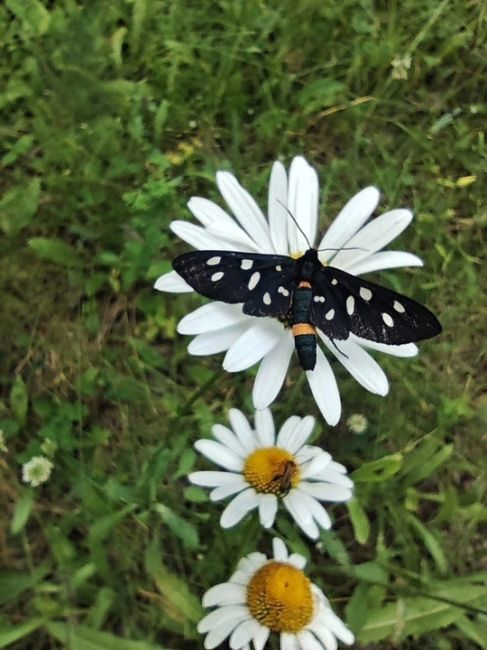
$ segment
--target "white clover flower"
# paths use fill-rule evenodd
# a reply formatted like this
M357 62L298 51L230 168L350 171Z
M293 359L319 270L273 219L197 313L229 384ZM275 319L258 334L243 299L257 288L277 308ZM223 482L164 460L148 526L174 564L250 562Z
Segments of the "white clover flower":
M239 561L237 569L228 582L217 585L206 592L203 598L203 606L216 608L202 619L197 628L200 633L205 634L204 648L208 650L215 648L229 637L229 647L233 650L250 650L252 642L254 650L263 650L272 631L280 634L280 650L337 650L337 639L348 645L354 644L354 636L333 611L325 594L302 572L307 560L298 553L289 554L282 540L273 538L273 558L269 559L263 553L253 552Z
M368 426L368 420L364 415L359 413L355 413L350 416L347 420L347 425L349 429L352 433L358 434L362 434L367 430Z
M223 511L220 522L223 528L233 527L251 510L258 509L261 525L267 528L273 525L280 500L304 533L314 539L319 537L319 528L330 529L331 519L320 501L341 502L349 500L352 496L353 484L344 466L332 460L330 454L317 447L306 444L315 423L313 416L302 417L294 416L287 419L276 436L273 418L268 408L255 413L255 430L251 429L249 422L242 412L232 408L228 414L232 429L216 424L212 429L215 440L200 439L195 444L196 449L213 462L223 467L225 471L199 471L189 474L189 480L196 485L213 488L209 498L216 501L235 495Z
M22 480L26 483L30 484L32 487L36 487L47 481L50 477L54 465L49 459L43 456L34 456L26 463L22 465Z
M217 172L217 184L233 216L211 201L200 197L191 197L188 207L202 226L182 221L173 221L170 226L174 233L198 250L221 250L285 255L298 258L316 241L318 217L318 178L315 170L301 156L292 160L288 178L284 166L279 162L274 163L270 180L267 219L250 195L229 172ZM178 324L178 333L195 336L187 350L196 356L226 352L222 367L229 372L236 372L260 363L253 388L253 402L257 409L265 408L274 401L283 384L294 347L291 329L275 318L250 316L243 313L240 305L213 301L188 314ZM340 212L318 244L320 261L353 275L403 266L420 266L423 262L415 255L400 251L380 251L408 226L414 216L409 210L399 209L388 211L364 226L378 204L379 192L375 187L367 187L352 198ZM401 345L387 345L362 339L353 334L340 343L340 349L318 329L317 334L324 348L338 359L359 383L371 392L382 396L388 393L388 382L384 372L365 348L377 350L396 356L407 357L417 355L417 347L412 343ZM333 425L338 422L341 412L340 396L334 374L322 348L318 345L316 366L305 373L317 404L327 422ZM191 288L174 270L157 279L155 289L176 293L191 292ZM303 233L289 217L288 211L292 214Z
M412 62L412 58L410 54L406 54L402 55L396 55L391 62L392 71L391 73L391 77L396 80L407 80L408 76L408 71L410 70Z

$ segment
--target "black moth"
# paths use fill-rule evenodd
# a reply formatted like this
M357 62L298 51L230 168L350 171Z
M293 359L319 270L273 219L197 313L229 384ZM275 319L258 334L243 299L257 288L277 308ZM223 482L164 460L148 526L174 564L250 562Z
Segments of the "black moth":
M173 268L196 291L207 298L228 303L243 303L243 312L252 316L277 318L292 328L297 353L301 367L305 370L313 370L316 363L316 327L333 342L347 339L351 333L369 341L392 345L398 345L430 338L440 333L442 328L436 317L425 307L405 296L330 266L324 266L318 258L318 250L311 248L298 259L281 255L223 251L199 251L182 254L173 261Z

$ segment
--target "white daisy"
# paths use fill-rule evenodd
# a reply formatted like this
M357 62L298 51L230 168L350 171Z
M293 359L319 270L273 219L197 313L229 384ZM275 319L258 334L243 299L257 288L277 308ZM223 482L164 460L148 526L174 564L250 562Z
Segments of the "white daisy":
M216 607L198 623L198 632L206 634L204 646L207 650L215 648L229 637L229 647L233 650L249 650L252 641L254 650L263 650L272 631L280 634L280 650L337 650L337 639L348 645L354 644L354 635L334 613L326 596L302 571L307 561L298 553L289 554L282 540L273 538L273 558L269 559L263 553L253 552L239 561L237 569L228 582L217 585L206 592L203 598L203 607Z
M34 456L26 463L22 465L22 479L25 483L29 483L32 487L36 487L47 481L50 477L54 465L49 459L43 456Z
M211 430L216 440L200 439L195 444L196 449L226 471L199 471L189 474L189 480L194 484L213 488L210 497L214 502L236 494L223 511L220 522L223 528L233 527L251 510L258 509L261 525L267 528L273 525L280 500L305 534L314 539L319 537L319 528L330 529L331 519L320 501L337 502L347 501L352 497L353 483L347 475L344 466L332 460L331 455L318 447L305 444L311 433L315 422L312 416L301 417L293 416L287 419L276 436L273 419L269 409L263 409L255 413L255 430L251 429L249 422L242 412L232 408L228 414L232 430L216 423Z
M267 219L251 196L229 172L218 172L216 178L218 187L233 216L211 201L198 197L191 198L188 207L202 226L182 221L172 221L171 228L179 237L199 250L228 250L269 254L274 253L300 257L316 240L318 216L318 178L315 170L301 156L292 160L288 178L284 166L279 162L274 163L270 180ZM203 355L226 352L222 367L229 372L244 370L260 362L253 390L253 403L258 410L273 403L283 384L294 347L292 330L274 318L250 316L242 313L241 306L213 301L195 310L181 320L178 326L179 333L196 336L187 348L192 354ZM423 261L411 253L396 251L378 252L404 230L412 220L412 212L404 209L391 210L364 225L376 208L380 192L374 187L367 187L352 198L340 212L316 247L327 250L319 253L319 260L354 275L403 266L421 266ZM389 390L386 375L365 348L381 351L396 356L415 356L418 348L413 344L390 346L363 340L352 334L346 341L340 341L340 351L321 331L316 330L324 347L341 362L360 384L373 393L384 396ZM318 346L316 367L305 372L313 395L328 424L336 424L340 418L341 408L339 392L333 371L322 349ZM191 288L174 270L157 279L155 289L172 292L191 292ZM306 239L290 218L287 209L293 216L306 236Z

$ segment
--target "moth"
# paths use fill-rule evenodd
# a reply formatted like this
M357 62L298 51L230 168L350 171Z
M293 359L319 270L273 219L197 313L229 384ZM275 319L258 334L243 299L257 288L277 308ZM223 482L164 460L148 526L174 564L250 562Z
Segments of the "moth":
M440 333L442 328L434 314L425 307L410 298L334 267L322 264L318 256L318 250L311 247L298 259L283 255L211 250L190 252L178 256L173 262L173 268L196 292L208 298L227 303L242 303L243 313L253 316L277 318L287 326L291 327L299 363L304 370L313 370L316 363L316 329L320 330L339 349L337 342L346 340L352 334L369 341L390 345L399 345L430 338Z

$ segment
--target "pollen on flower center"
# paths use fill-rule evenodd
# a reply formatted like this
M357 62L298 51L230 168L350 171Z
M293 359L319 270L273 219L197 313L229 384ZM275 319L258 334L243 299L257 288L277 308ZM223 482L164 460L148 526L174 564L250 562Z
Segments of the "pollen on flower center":
M313 599L310 580L297 568L287 563L272 561L266 564L254 574L247 587L247 604L253 617L263 625L275 632L281 632L296 633L303 629L311 620L313 615Z
M259 448L248 456L245 463L243 474L248 483L259 492L264 493L272 493L280 496L284 496L294 487L299 483L300 477L300 473L296 462L293 455L285 450L277 447Z

